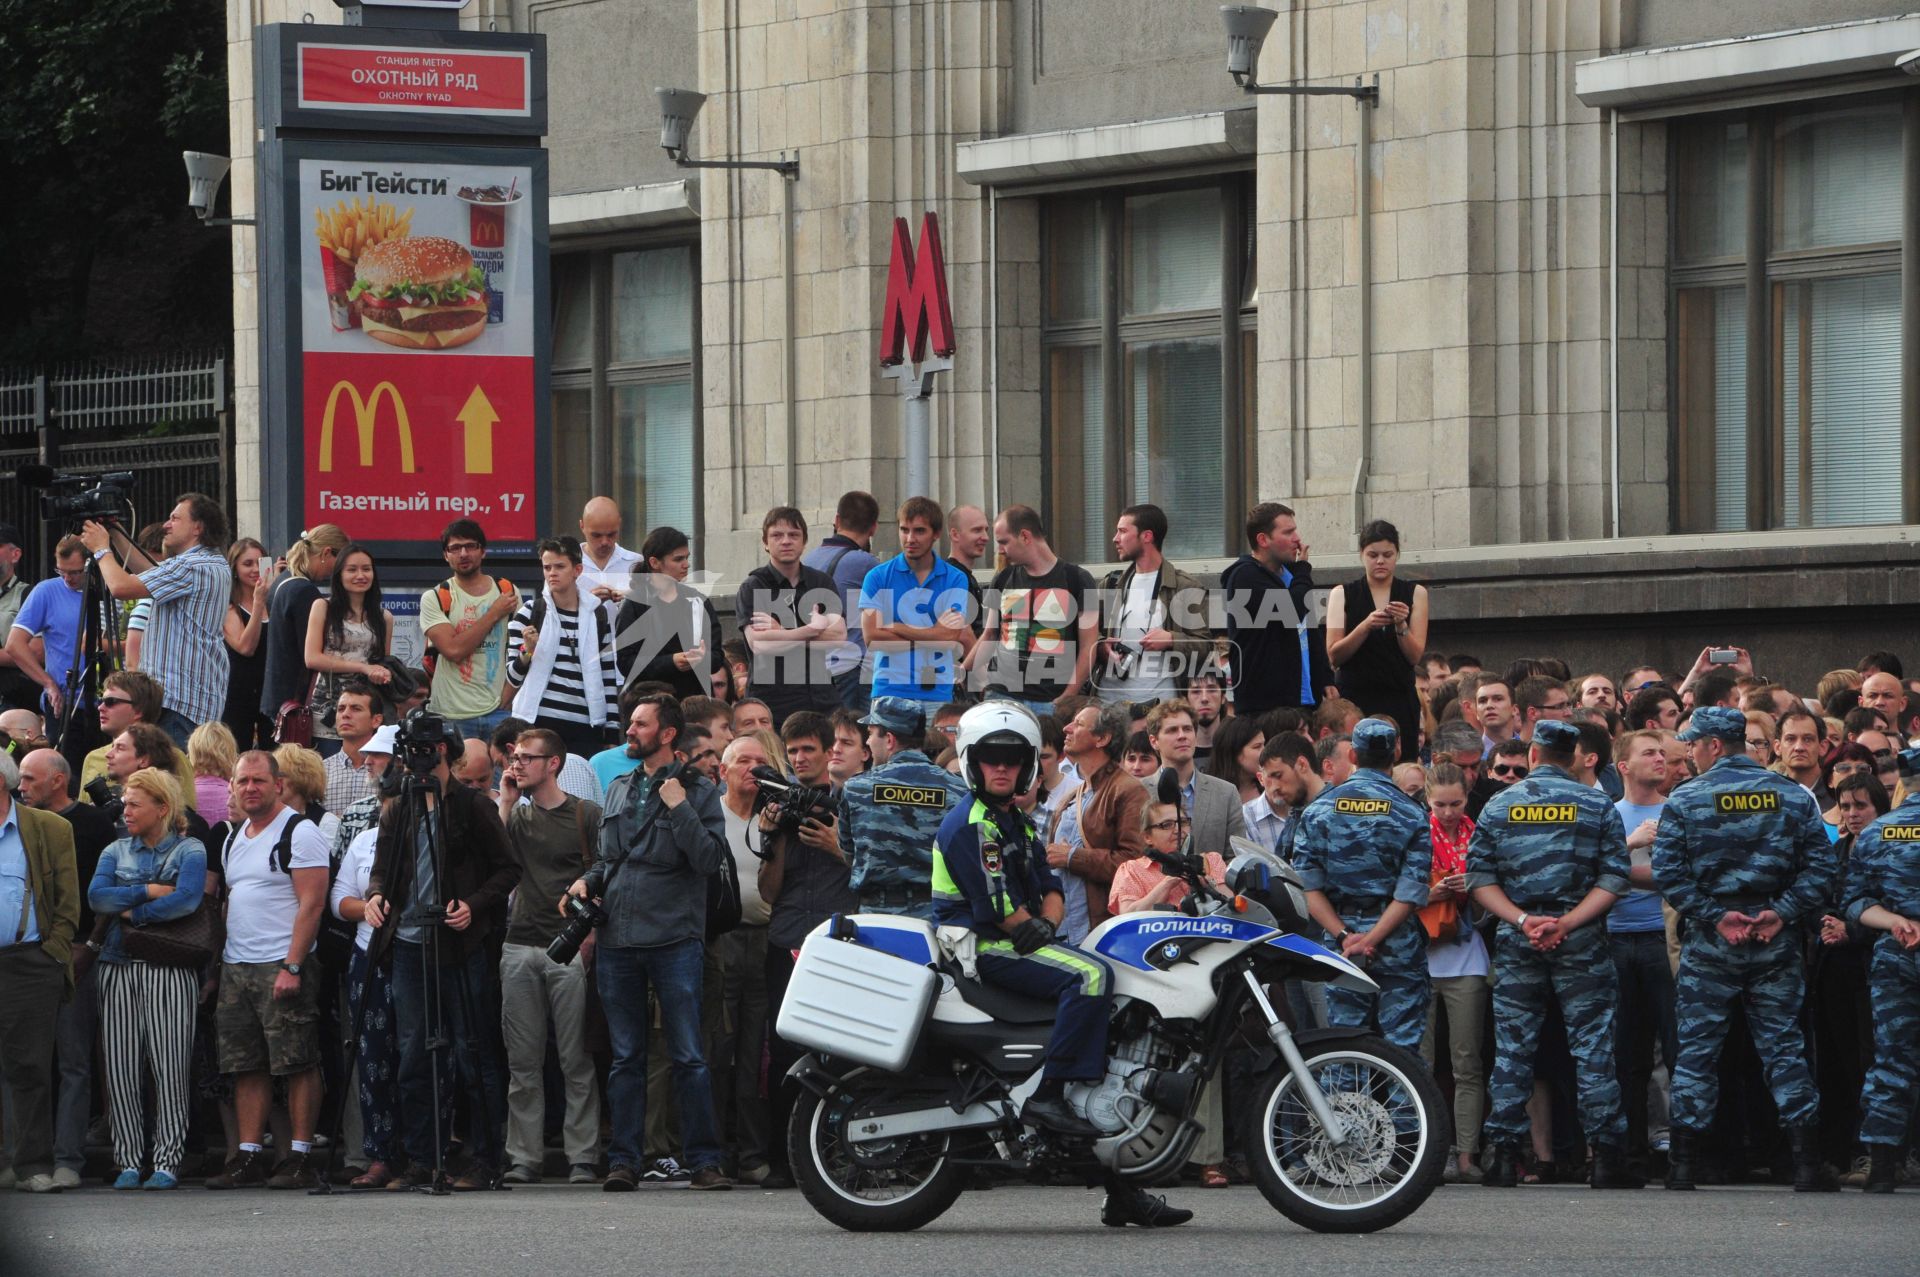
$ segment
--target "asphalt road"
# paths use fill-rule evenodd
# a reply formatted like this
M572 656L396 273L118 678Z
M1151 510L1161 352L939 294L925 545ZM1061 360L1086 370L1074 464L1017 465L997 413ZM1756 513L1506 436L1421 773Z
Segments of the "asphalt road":
M675 1186L615 1197L580 1188L540 1186L496 1194L435 1198L385 1193L321 1198L264 1191L213 1193L194 1187L156 1196L93 1189L40 1198L0 1194L0 1277L151 1275L279 1277L326 1274L712 1274L819 1273L842 1277L876 1275L1193 1273L1382 1274L1713 1274L1752 1277L1808 1273L1911 1277L1920 1270L1920 1189L1872 1199L1858 1192L1807 1197L1772 1188L1709 1189L1685 1196L1657 1191L1601 1194L1580 1188L1443 1188L1413 1217L1388 1233L1336 1238L1304 1232L1272 1212L1254 1189L1175 1190L1174 1199L1199 1211L1194 1223L1165 1233L1111 1232L1098 1224L1098 1194L1074 1189L1010 1187L965 1195L949 1214L915 1234L878 1236L847 1234L818 1219L796 1192L693 1193Z

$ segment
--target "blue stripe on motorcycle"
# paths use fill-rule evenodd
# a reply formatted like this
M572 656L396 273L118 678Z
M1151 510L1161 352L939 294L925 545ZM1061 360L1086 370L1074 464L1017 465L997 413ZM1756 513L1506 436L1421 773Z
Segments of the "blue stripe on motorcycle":
M920 965L930 964L935 960L924 932L916 928L899 928L863 921L858 926L857 944Z
M1344 969L1364 978L1364 972L1334 951L1298 935L1282 933L1274 936L1267 943L1307 960L1325 963L1329 959Z
M1275 934L1271 927L1238 919L1214 916L1197 918L1150 912L1134 917L1124 917L1101 936L1094 950L1111 961L1143 970L1153 969L1146 959L1147 952L1158 944L1176 938L1199 937L1248 943L1257 942Z

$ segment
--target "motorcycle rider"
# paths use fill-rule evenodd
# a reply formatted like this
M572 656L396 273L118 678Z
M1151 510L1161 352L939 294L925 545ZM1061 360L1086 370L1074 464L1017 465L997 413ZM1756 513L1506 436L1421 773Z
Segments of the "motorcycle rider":
M1105 1076L1112 976L1103 958L1055 940L1065 912L1062 884L1048 864L1042 838L1013 800L1032 786L1037 776L1041 739L1037 719L1018 703L996 699L973 707L961 717L957 738L962 773L974 799L949 810L934 841L932 876L935 922L943 928L969 929L975 938L979 979L1025 996L1058 998L1058 1011L1046 1053L1042 1081L1023 1109L1024 1117L1055 1132L1090 1140L1101 1133L1071 1108L1063 1093L1069 1081L1097 1082ZM1109 1174L1101 1221L1108 1226L1166 1227L1186 1223L1193 1215Z

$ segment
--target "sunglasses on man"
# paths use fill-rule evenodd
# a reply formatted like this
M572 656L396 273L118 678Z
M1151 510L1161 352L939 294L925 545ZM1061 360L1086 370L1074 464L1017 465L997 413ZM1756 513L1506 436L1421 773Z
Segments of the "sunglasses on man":
M1526 766L1518 765L1497 764L1490 769L1490 775L1516 780L1524 778L1529 774L1529 770Z

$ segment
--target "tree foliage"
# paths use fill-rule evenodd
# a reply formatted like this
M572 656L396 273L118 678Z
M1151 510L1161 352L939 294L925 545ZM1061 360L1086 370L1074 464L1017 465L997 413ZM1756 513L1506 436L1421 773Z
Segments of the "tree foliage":
M33 361L153 345L156 337L224 343L230 328L228 238L189 224L181 150L227 151L225 5L219 0L0 0L0 136L10 180L0 206L0 254L10 266L16 286L0 332L0 364Z

